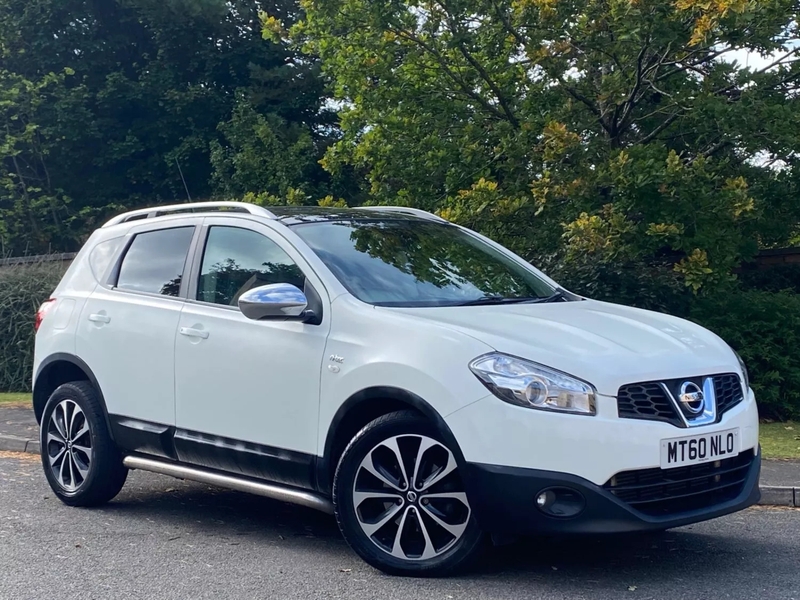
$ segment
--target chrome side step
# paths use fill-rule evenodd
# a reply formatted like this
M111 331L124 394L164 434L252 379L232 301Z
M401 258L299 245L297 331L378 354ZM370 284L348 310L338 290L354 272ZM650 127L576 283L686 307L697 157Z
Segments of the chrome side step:
M330 514L334 513L333 504L328 500L313 493L272 484L258 482L233 476L205 470L198 468L134 456L125 456L122 463L129 469L136 469L158 473L186 480L190 480L263 496L277 500L300 505Z

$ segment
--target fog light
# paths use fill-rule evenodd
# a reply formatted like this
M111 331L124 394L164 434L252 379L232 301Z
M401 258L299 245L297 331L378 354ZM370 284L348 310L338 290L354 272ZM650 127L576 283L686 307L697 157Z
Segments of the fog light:
M567 488L562 488L550 488L539 493L536 498L536 502L537 506L541 511L549 516L565 518L575 517L583 511L585 507L585 499L578 491Z

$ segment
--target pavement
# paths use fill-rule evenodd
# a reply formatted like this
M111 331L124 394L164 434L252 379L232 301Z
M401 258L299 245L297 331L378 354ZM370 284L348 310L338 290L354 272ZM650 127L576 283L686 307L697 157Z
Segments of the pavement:
M471 570L457 577L424 580L384 576L361 561L344 543L332 516L258 497L134 470L119 496L106 506L94 509L69 508L57 500L49 489L36 456L22 453L0 453L0 599L22 600L58 597L62 600L227 599L468 600L496 599L557 600L665 599L678 600L800 600L800 509L755 507L727 517L654 535L530 539L513 545L487 549Z
M761 505L795 507L800 507L800 461L786 460L763 460L760 484L762 494ZM32 410L28 404L1 404L0 409L0 451L25 452L39 454L38 427Z
M0 405L0 451L9 451L39 453L39 428L32 409L28 404L5 403Z

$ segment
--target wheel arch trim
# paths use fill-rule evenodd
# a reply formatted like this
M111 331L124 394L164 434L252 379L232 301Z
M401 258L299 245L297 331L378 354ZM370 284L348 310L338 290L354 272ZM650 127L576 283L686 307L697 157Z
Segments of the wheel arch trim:
M103 417L106 423L109 434L113 440L113 431L109 417L106 402L102 390L94 373L84 361L75 355L67 353L55 353L46 357L40 364L34 377L33 386L33 406L37 423L41 423L41 419L47 399L46 397L41 404L41 410L37 410L37 389L42 381L42 379L49 371L55 363L65 362L71 364L81 370L94 388L98 395L103 412Z
M352 394L337 410L328 427L324 445L323 454L317 462L317 488L321 493L331 494L330 484L336 467L334 456L337 433L345 418L362 404L385 400L398 402L416 410L432 422L454 455L461 468L466 464L464 457L456 438L440 413L428 402L418 395L405 389L391 386L372 386Z

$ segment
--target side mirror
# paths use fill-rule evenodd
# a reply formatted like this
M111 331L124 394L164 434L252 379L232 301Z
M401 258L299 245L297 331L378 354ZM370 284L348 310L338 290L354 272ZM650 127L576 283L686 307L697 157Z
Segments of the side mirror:
M248 318L253 320L272 319L297 319L305 316L308 303L306 296L300 289L293 285L285 283L281 283L257 287L247 291L238 298L238 305L242 313Z

